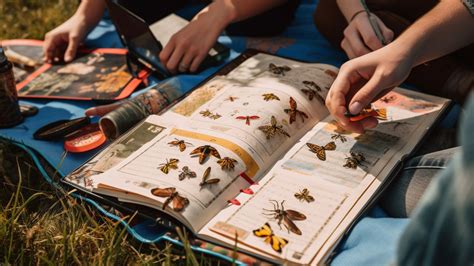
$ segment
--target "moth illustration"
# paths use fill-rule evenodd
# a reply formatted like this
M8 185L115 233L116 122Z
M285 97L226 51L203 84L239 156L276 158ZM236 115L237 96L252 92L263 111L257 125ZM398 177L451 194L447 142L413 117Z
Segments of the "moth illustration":
M191 152L190 155L199 155L199 163L202 164L206 161L209 156L211 155L219 159L221 158L219 152L213 147L209 145L204 145L199 147L198 147Z
M238 97L230 96L225 99L227 101L234 102L236 99L240 99Z
M347 168L355 169L360 165L366 160L364 155L362 153L354 152L350 152L350 157L345 157L346 161L344 165L343 166Z
M312 101L316 96L317 98L319 94L315 90L311 89L301 89L302 92L308 97L309 101Z
M264 100L267 101L275 100L280 101L280 98L276 95L272 93L264 93L266 94L262 94Z
M289 123L291 124L296 121L296 117L298 116L301 117L302 122L304 122L305 117L307 119L309 118L307 114L297 109L297 104L295 100L291 97L290 96L289 105L290 103L290 108L288 109L284 109L284 112L288 114L289 116Z
M284 74L292 69L290 67L285 65L279 66L276 65L272 63L270 63L268 68L270 72L276 75L286 76Z
M253 116L237 116L236 119L240 120L244 120L246 121L245 124L250 126L250 121L252 120L256 120L260 118L260 117L255 115Z
M305 81L307 80L301 82L308 88L308 89L313 90L313 89L320 92L322 91L321 87L318 85L313 81Z
M238 161L232 158L228 157L224 157L224 158L218 160L217 162L221 167L222 170L226 170L233 171L236 163L238 163Z
M208 117L214 120L216 120L220 118L221 117L222 117L220 114L216 113L217 114L213 114Z
M164 210L171 202L173 206L173 210L179 212L183 210L188 204L189 206L189 200L185 197L180 195L176 190L177 189L173 187L169 187L167 188L155 188L151 189L151 193L155 196L160 197L165 197L167 198L164 203L162 209Z
M290 137L290 135L284 130L282 125L278 125L277 122L276 118L273 116L271 118L271 123L270 125L260 126L257 128L260 130L266 135L266 139L268 139L272 138L277 135L283 135L287 137Z
M313 196L311 194L310 196L310 191L306 188L305 188L294 194L295 198L296 198L302 202L303 201L305 201L309 203L314 201L315 200Z
M211 113L209 109L207 109L200 112L200 114L204 117L208 117L212 115L212 111Z
M253 234L258 237L265 238L263 242L270 244L273 250L280 253L282 252L283 247L289 243L289 241L281 237L277 236L273 233L273 231L268 223L265 223L261 228L253 230Z
M196 173L196 172L190 170L188 166L184 166L183 168L182 166L182 171L180 171L179 178L180 181L184 180L186 177L191 178L195 178L197 176Z
M172 169L178 169L178 165L179 159L173 158L169 159L167 159L165 163L160 164L160 169L163 173L168 174L171 168Z
M275 220L281 228L282 222L288 231L288 232L292 232L298 235L302 234L301 230L299 229L293 221L299 221L306 220L306 216L298 211L287 209L289 210L285 210L284 205L284 200L280 203L275 200L270 200L273 206L273 210L264 209L264 215L268 216Z
M325 98L318 93L317 93L314 95L317 100L322 104L325 104Z
M333 141L328 143L324 146L320 146L315 144L310 143L306 143L306 144L310 149L311 152L315 153L320 160L325 161L326 159L326 151L331 151L336 149L336 145Z
M340 133L335 133L337 134L331 134L331 139L334 140L338 140L338 139L343 143L347 141L347 138Z
M210 176L211 171L211 167L208 167L203 174L202 180L200 184L199 184L201 188L207 185L211 185L216 184L220 182L220 179L218 178L209 178Z
M385 96L381 98L380 97L380 101L384 102L385 103L390 103L396 100L396 96L395 95L391 95L389 96Z
M192 146L192 144L188 142L187 142L184 140L180 140L176 138L175 139L175 140L168 143L169 145L174 146L178 146L180 151L181 152L185 151L185 149L187 148L187 144L188 145Z

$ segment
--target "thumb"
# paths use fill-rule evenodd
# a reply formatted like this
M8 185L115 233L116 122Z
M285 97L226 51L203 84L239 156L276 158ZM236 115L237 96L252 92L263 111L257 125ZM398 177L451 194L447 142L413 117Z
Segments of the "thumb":
M71 35L70 34L68 46L65 53L64 57L64 61L66 62L70 62L71 61L75 58L77 49L79 45L79 39L77 36Z
M370 79L352 98L349 105L349 112L352 114L359 114L362 110L364 108L369 105L378 94L381 89L381 79L375 75L370 78Z

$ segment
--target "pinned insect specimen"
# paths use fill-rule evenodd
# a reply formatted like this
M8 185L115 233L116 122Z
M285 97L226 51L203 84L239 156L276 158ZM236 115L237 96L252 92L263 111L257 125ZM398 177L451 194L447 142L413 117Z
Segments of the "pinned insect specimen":
M384 102L385 103L390 103L396 100L396 96L395 95L391 95L389 96L385 96L381 98L380 97L380 101Z
M189 206L189 200L185 197L181 196L176 190L177 189L173 187L169 187L167 188L155 188L151 190L151 192L154 196L161 197L165 197L167 198L163 204L162 210L163 209L164 210L172 201L173 209L173 210L179 212L183 210L188 204Z
M211 113L209 109L207 109L205 110L200 112L200 114L204 117L208 117L212 115L212 111Z
M240 99L238 97L230 96L226 98L225 101L228 101L233 102L237 99Z
M178 169L178 165L179 159L171 158L169 161L167 158L166 163L164 163L160 164L160 169L163 173L168 174L171 168L172 169Z
M217 114L213 114L208 117L214 120L216 120L220 118L221 117L222 117L220 114L216 113Z
M272 63L270 63L269 66L269 71L274 74L277 75L285 76L285 73L291 70L291 68L285 65L279 66L276 65Z
M273 250L280 253L282 252L283 247L289 243L289 241L281 237L277 236L273 233L273 231L268 223L265 223L261 228L253 230L253 234L258 237L265 238L263 242L270 244Z
M350 152L350 157L346 157L346 162L343 166L347 168L350 168L355 169L360 165L366 160L363 154L362 153L354 152Z
M205 145L198 147L191 152L190 155L199 155L199 163L202 164L206 161L207 158L211 155L219 159L221 158L220 155L217 150L213 147L209 145Z
M335 142L330 142L325 145L326 146L321 146L314 144L310 143L306 143L306 144L310 149L311 152L315 153L320 160L325 161L326 159L326 151L331 151L336 149L336 145Z
M305 81L307 80L301 82L308 88L308 89L313 90L313 89L320 92L322 91L321 87L318 85L313 81Z
M184 166L183 168L182 166L182 171L180 171L179 178L180 181L184 180L186 177L191 178L195 178L197 176L196 173L196 172L190 170L188 166Z
M316 96L317 98L319 94L315 90L311 89L301 89L302 92L307 96L308 96L309 101L312 101Z
M385 108L375 109L371 107L367 107L369 108L365 108L358 114L351 114L350 112L346 111L343 116L349 117L349 120L353 122L359 121L364 119L368 117L374 117L380 120L387 120L387 111Z
M297 110L297 103L291 96L289 102L290 104L290 108L288 109L284 109L284 112L288 114L289 116L289 123L291 124L296 121L296 117L298 114L299 118L300 116L303 123L305 118L307 119L309 118L307 114L301 111Z
M311 194L310 196L310 191L306 188L305 188L294 194L295 198L301 201L301 202L305 201L309 203L314 201L315 200L313 196Z
M340 133L334 133L336 134L331 134L331 139L334 140L338 140L338 139L343 143L347 141L347 138L343 135Z
M244 120L246 121L245 124L250 126L250 121L252 120L256 120L260 118L259 116L237 116L236 119L240 120Z
M267 94L262 94L263 98L265 101L276 100L280 101L280 98L276 95L272 93L265 93Z
M288 231L288 232L292 232L298 235L302 234L301 230L299 229L293 221L301 221L306 219L305 215L297 211L293 210L284 210L284 200L280 203L275 200L269 200L273 205L273 210L262 209L266 212L264 215L269 216L276 221L280 227L282 222Z
M238 161L232 158L228 157L224 157L224 158L218 160L217 162L221 167L222 170L226 170L233 171L236 163L238 163Z
M174 146L178 146L180 151L181 152L185 151L185 149L187 148L187 144L188 145L192 146L192 144L188 142L187 142L184 140L180 140L176 138L175 139L175 140L168 143L169 145Z
M211 185L216 184L220 182L220 179L218 178L209 178L210 176L211 171L211 167L208 167L205 171L203 175L201 183L199 184L201 188L207 185Z
M278 125L277 122L276 118L273 116L271 118L271 123L270 125L260 126L257 128L260 130L266 135L266 139L270 139L277 135L283 135L287 137L290 137L290 135L284 130L282 125Z

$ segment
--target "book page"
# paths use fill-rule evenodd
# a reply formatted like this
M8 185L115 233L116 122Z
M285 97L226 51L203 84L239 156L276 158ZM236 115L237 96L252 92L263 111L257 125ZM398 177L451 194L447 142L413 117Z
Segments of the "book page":
M419 94L400 90L387 95L400 100L399 104L386 103L387 99L383 99L375 104L380 107L388 107L388 119L384 121L374 130L368 130L364 135L352 134L345 131L329 118L321 122L298 143L256 186L252 186L254 195L242 194L236 198L241 202L241 206L230 206L211 221L200 233L229 244L234 242L236 232L241 248L251 250L255 253L297 263L309 264L321 250L325 255L347 228L347 220L353 222L355 215L347 216L356 205L366 206L358 203L375 181L380 185L401 158L409 152L420 139L446 102L436 97L432 102L422 99ZM365 205L370 197L365 196ZM295 212L301 214L304 218L298 217ZM345 221L346 228L340 226ZM316 150L314 144L321 148ZM310 195L314 200L307 199Z

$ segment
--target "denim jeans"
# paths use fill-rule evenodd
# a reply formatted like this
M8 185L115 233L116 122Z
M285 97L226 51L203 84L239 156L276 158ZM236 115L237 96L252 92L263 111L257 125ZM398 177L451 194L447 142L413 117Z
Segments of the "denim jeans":
M474 139L471 135L474 130L474 95L472 95L459 131L459 138L461 145L459 152L455 154L448 167L442 171L431 183L414 212L411 220L400 240L397 258L397 265L473 265L474 261Z

